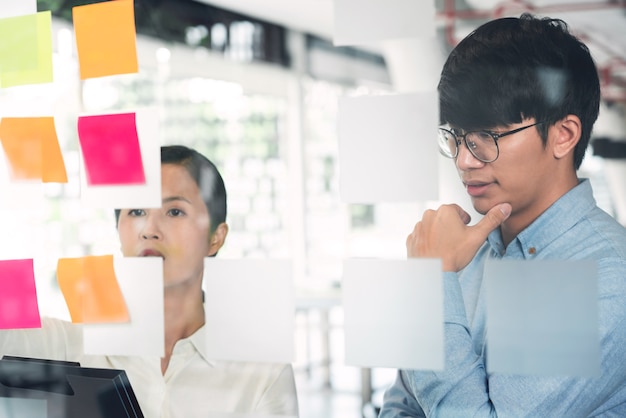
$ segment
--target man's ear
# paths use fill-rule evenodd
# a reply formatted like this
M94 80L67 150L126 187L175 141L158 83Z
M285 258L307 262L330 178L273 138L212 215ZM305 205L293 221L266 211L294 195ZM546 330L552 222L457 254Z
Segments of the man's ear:
M223 245L225 241L226 237L228 233L228 226L226 223L222 223L217 226L215 231L211 234L210 238L210 242L209 250L207 256L214 256Z
M561 159L571 154L573 157L573 151L580 139L582 132L582 125L578 116L570 114L556 123L552 128L554 137L553 148L553 154L556 159Z

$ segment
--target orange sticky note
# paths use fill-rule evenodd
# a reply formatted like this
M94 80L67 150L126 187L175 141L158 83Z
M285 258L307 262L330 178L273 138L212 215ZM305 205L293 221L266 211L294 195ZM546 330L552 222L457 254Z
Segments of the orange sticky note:
M138 64L136 42L136 32L134 16L134 2L130 0L117 0L74 7L72 11L80 70L80 78L83 79L119 74L134 73L138 72Z
M114 271L112 255L106 256L90 256L79 258L62 258L58 260L57 271L57 279L74 323L108 323L129 322L129 314Z
M67 183L67 175L55 128L53 117L26 117L22 118L2 118L0 125L0 139L11 169L11 179L16 180L41 180L45 182L52 182Z

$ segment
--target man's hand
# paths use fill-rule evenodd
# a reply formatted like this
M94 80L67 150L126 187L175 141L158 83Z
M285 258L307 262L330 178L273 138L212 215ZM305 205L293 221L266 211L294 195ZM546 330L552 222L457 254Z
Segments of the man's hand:
M511 210L511 204L503 203L493 207L476 225L467 226L471 219L469 214L456 204L442 206L436 210L427 210L424 214L422 220L416 224L413 231L407 238L406 244L408 257L432 258L441 258L443 270L457 272L465 267L472 259L491 231L501 225L509 217Z

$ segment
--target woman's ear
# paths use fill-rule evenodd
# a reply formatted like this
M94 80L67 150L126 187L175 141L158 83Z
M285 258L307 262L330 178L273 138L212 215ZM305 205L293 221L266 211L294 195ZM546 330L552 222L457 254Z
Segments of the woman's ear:
M553 127L554 131L553 154L556 159L562 159L569 155L573 155L573 151L580 139L582 131L582 125L578 116L574 115L568 115L556 123Z
M228 233L228 226L226 223L222 223L217 226L214 232L210 235L209 250L207 256L214 256L223 245L225 241L226 237Z

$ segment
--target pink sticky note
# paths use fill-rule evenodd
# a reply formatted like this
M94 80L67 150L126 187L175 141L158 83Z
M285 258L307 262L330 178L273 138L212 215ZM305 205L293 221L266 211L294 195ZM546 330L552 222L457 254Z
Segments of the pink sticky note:
M0 260L0 329L41 328L41 321L38 306L34 275L33 259L23 259L21 260Z
M80 117L78 121L78 129L80 144L85 163L87 183L91 185L120 185L145 184L145 177L137 131L135 113L86 116Z

